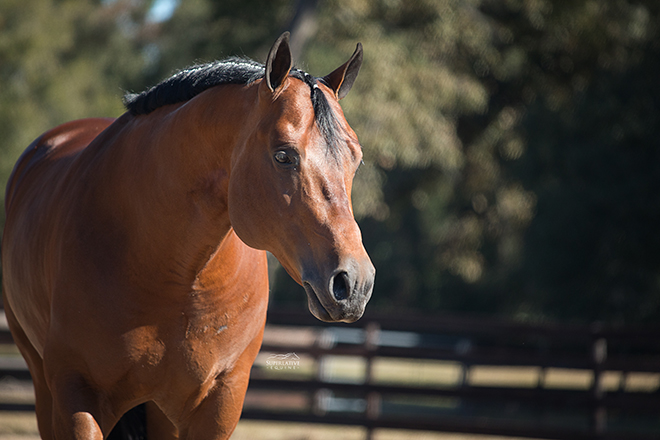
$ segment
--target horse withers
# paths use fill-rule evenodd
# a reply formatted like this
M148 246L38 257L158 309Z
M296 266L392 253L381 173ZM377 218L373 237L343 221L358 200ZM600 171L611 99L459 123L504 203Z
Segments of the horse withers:
M2 244L4 305L12 334L30 369L35 388L38 425L42 439L105 439L123 415L136 406L145 408L148 439L227 439L238 423L251 367L261 344L266 316L268 289L266 251L271 252L293 278L305 288L310 311L321 320L351 322L359 319L372 292L375 271L362 244L350 201L352 181L363 155L356 136L346 121L338 102L351 88L362 62L361 45L344 65L320 80L292 67L287 33L275 42L264 65L244 59L229 59L186 69L149 90L126 98L127 112L117 119L89 119L68 123L47 132L32 143L17 162L7 187L6 222Z

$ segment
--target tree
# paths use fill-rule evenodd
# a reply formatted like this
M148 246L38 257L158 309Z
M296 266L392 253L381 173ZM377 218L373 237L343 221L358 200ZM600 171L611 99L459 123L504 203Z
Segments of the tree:
M0 172L4 183L21 152L42 132L60 123L77 118L96 116L117 116L123 112L121 101L122 89L140 73L142 62L139 46L131 32L131 15L140 15L142 11L120 1L105 7L94 1L6 0L0 7L0 126Z
M320 77L344 62L359 40L365 45L365 59L359 80L342 106L363 145L365 160L354 185L354 207L378 272L372 308L497 314L518 319L653 321L660 317L659 259L656 255L659 175L657 149L660 92L654 75L659 66L658 30L660 7L655 1L537 0L255 0L233 1L193 0L180 3L171 19L159 23L145 19L150 3L115 1L6 0L0 7L0 170L6 177L21 150L44 130L66 120L90 116L116 116L123 111L120 98L124 90L138 91L190 64L237 54L262 60L275 37L288 28L299 30L293 37L302 52L298 65ZM283 272L274 277L273 302L303 305L304 295Z
M405 308L432 311L496 313L517 319L652 320L660 316L656 249L657 199L652 193L659 175L656 156L658 90L652 75L657 69L658 6L654 2L536 1L354 1L334 0L323 3L318 34L306 52L311 64L330 65L358 39L365 45L365 66L358 83L343 107L363 143L367 165L359 171L355 192L355 211L362 216L366 241L379 271L372 307L394 310ZM284 302L289 285L275 290Z

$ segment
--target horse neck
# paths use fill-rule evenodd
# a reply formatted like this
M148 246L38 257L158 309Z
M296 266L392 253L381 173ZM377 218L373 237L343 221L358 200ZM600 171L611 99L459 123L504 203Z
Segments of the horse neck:
M112 216L126 235L132 263L173 285L185 285L190 283L213 255L221 251L221 246L232 233L227 208L227 195L232 153L241 136L241 128L248 112L251 97L248 89L236 86L220 86L209 90L182 105L165 107L143 116L125 115L126 120L120 133L107 150L108 160L103 161L96 180L103 183L105 190L94 191L94 196Z

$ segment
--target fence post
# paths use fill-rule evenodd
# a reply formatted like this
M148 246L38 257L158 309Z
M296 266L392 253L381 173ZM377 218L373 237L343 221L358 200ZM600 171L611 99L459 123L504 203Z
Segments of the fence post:
M380 332L380 325L376 322L371 322L367 324L365 331L365 340L364 344L366 361L366 365L364 382L367 388L372 384L373 378L373 359L379 344ZM376 392L368 391L366 397L366 417L368 422L376 421L380 416L381 408L381 401L380 394ZM373 424L371 422L367 428L366 440L373 440Z
M591 349L592 353L593 371L594 379L591 390L593 401L593 409L591 421L591 429L595 438L598 438L604 434L607 428L607 410L603 403L604 392L603 379L603 365L607 357L607 341L604 337L599 336L600 330L598 326L592 329L593 340Z
M323 382L327 379L325 376L324 365L323 365L325 355L322 355L318 352L333 348L336 343L334 336L327 330L322 330L315 340L314 345L317 350L314 350L314 355L313 355L316 367L316 380L319 382ZM327 412L327 404L332 396L332 392L324 387L316 390L313 394L312 399L312 414L319 416L325 416Z

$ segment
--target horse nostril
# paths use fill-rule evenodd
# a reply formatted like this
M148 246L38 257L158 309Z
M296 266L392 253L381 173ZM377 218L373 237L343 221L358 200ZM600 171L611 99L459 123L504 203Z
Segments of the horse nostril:
M348 278L348 274L345 272L340 272L333 277L332 284L332 289L334 297L337 301L341 301L347 299L349 295Z

